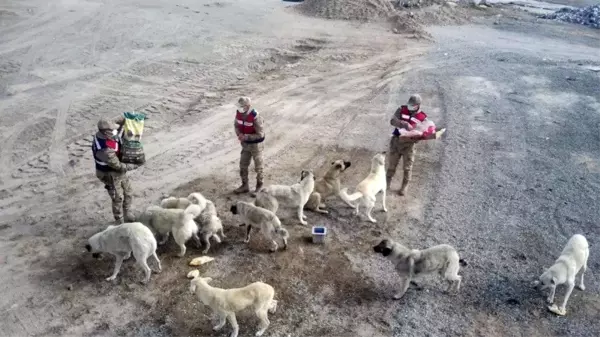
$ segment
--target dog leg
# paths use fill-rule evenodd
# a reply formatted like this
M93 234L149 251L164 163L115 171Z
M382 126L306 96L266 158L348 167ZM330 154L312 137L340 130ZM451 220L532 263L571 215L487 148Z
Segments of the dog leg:
M178 244L179 248L180 248L180 252L176 255L179 257L184 257L186 252L186 248L185 244Z
M586 272L587 268L587 257L586 260L585 260L581 270L580 282L579 283L578 288L583 291L585 290L584 281L584 273Z
M388 211L386 207L386 189L383 189L382 192L382 197L383 211L386 212Z
M162 236L161 240L158 243L158 245L164 245L168 240L170 233L171 232L167 232L167 233L160 236Z
M219 323L215 326L213 328L214 331L218 331L223 328L226 322L227 314L222 312L218 314L219 316Z
M551 285L550 293L547 299L547 301L550 305L551 304L554 302L554 298L556 289L556 285L552 286Z
M110 277L106 278L106 281L111 281L115 280L120 270L124 257L120 255L116 255L116 260L114 268L113 273Z
M278 245L276 241L274 240L272 240L272 245L270 249L270 252L276 252L278 248Z
M248 243L250 239L250 235L252 228L253 227L249 224L247 228L247 232L246 239L245 238L244 243Z
M212 234L212 236L211 236L214 240L215 241L218 243L221 243L221 240L217 234Z
M233 330L232 331L229 337L237 337L239 332L239 327L237 322L236 317L234 313L230 313L227 317L227 318L231 325Z
M124 256L124 260L128 260L131 256L131 252L129 252Z
M155 260L158 266L158 268L156 272L156 273L160 273L162 270L161 263L155 251L154 253L153 251L152 256Z
M202 238L202 243L205 247L205 248L202 252L202 254L207 254L209 249L210 249L210 241L211 233L203 233Z
M302 225L306 225L308 224L305 219L306 218L303 214L303 207L301 206L299 206L297 212L299 220Z
M402 279L401 288L401 290L393 296L393 299L398 300L402 298L406 292L410 284L410 279Z
M220 238L224 240L226 237L223 231L223 228L220 228L219 231L219 235L222 237Z
M140 282L145 285L146 284L149 282L151 275L151 270L148 265L146 260L147 258L148 257L140 259L139 260L136 256L136 260L138 261L138 265L143 269L145 273L145 278Z
M568 287L564 297L563 302L560 308L559 309L562 314L566 313L566 305L569 298L574 288L574 280L572 281L568 281L567 287Z
M262 308L258 310L257 309L256 314L260 320L259 329L256 333L255 336L262 336L270 324L270 322L268 318L267 310Z
M372 217L371 213L374 207L374 205L372 204L368 204L366 210L366 214L368 218L369 221L373 223L374 223L378 222Z
M195 243L196 247L197 248L201 248L202 245L197 233L193 233L192 236L193 239Z

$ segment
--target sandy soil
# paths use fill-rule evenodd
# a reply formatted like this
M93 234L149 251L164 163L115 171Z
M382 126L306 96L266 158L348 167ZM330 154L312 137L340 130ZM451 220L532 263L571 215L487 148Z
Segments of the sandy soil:
M94 175L89 141L98 118L133 109L149 113L146 138L147 165L131 174L135 190L134 204L138 210L169 194L183 196L198 190L217 203L228 239L208 252L217 259L199 269L220 287L237 287L259 279L275 286L279 307L266 336L600 336L598 219L600 94L599 36L593 29L535 19L499 9L478 9L485 15L469 26L430 27L434 42L420 41L395 33L386 24L330 21L300 15L290 3L273 0L256 1L92 1L72 0L50 5L41 1L10 1L0 6L0 247L0 330L7 336L225 336L227 332L212 333L213 315L188 293L187 262L200 251L192 247L185 259L176 258L173 241L158 249L164 270L146 286L137 285L142 273L128 260L115 283L104 282L115 262L109 255L97 262L83 249L86 239L111 221L109 198ZM310 225L325 224L331 232L324 247L307 243L308 228L296 224L292 212L282 212L282 220L292 235L289 251L266 254L266 243L256 235L249 245L243 244L244 230L226 209L235 198L229 192L239 184L237 171L239 148L232 131L233 103L239 95L250 95L267 122L266 175L268 183L295 183L303 167L322 173L332 159L342 158L353 161L342 182L351 187L366 175L372 153L387 148L390 113L414 91L425 96L424 110L450 129L444 141L420 143L413 181L408 197L389 196L387 214L376 207L377 225L359 221L339 200L329 200L331 215L307 213ZM423 289L411 289L401 301L389 300L398 283L391 265L371 252L371 246L387 234L417 249L444 242L454 245L470 264L461 271L464 283L459 296L442 293L443 283L433 277L418 281ZM554 261L570 235L583 232L592 245L585 293L575 289L568 304L568 317L556 317L545 310L544 297L528 284ZM257 321L251 312L239 315L240 337L255 333ZM563 288L556 295L562 301Z

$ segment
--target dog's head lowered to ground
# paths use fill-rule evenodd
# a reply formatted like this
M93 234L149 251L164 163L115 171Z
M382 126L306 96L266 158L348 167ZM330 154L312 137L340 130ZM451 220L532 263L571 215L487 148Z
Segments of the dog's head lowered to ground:
M392 253L393 249L393 243L391 240L385 239L380 242L380 243L373 247L373 250L377 253L379 253L386 257L390 255Z
M233 204L232 206L231 204L230 211L232 214L236 214L237 216L238 212L237 204Z

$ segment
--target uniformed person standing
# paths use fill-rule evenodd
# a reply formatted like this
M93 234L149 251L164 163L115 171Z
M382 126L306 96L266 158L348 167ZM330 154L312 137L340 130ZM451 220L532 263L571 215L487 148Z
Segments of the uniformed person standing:
M256 184L255 193L263 186L263 155L265 134L263 126L263 119L256 110L252 108L250 98L246 97L241 97L238 101L238 107L234 122L234 128L238 139L242 147L240 161L240 175L242 182L241 186L234 190L234 193L239 194L249 192L248 176L250 161L254 160L254 167L256 174Z
M398 193L401 195L405 195L412 173L412 169L416 153L415 144L421 139L411 139L407 137L400 137L400 129L412 130L418 127L418 125L426 120L427 116L420 108L422 100L419 94L412 94L406 104L397 109L390 121L390 124L395 127L389 146L388 162L386 175L387 187L390 188L391 182L400 160L403 159L403 170L404 174L401 188Z
M103 182L108 193L112 201L112 210L115 221L117 224L125 222L124 214L128 221L132 221L132 216L130 212L130 208L132 203L132 186L125 172L137 169L140 165L122 163L120 160L120 142L118 136L119 125L107 119L101 118L97 125L98 131L94 137L92 146L93 156L95 161L96 173L99 180Z

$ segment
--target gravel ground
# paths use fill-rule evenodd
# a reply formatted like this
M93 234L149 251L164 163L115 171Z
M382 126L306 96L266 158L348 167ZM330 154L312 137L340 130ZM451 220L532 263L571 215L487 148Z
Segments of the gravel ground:
M211 332L215 317L188 293L187 262L200 252L191 246L185 259L177 259L172 241L158 251L165 270L144 287L136 283L142 274L127 260L115 284L104 281L115 261L109 256L98 262L84 252L85 238L104 228L111 217L106 194L93 175L88 141L99 116L113 116L131 107L148 112L147 164L132 175L137 209L156 202L165 194L183 196L199 190L217 204L228 238L209 252L216 260L199 269L221 287L238 287L259 279L274 285L279 305L265 336L599 336L600 297L597 190L600 186L598 154L600 111L598 37L584 27L563 25L500 9L480 9L479 25L431 27L428 32L437 40L430 44L393 33L388 25L330 21L298 15L279 1L172 2L156 1L109 3L74 1L57 4L11 2L0 7L0 139L4 145L0 150L0 328L6 336L225 336L226 332ZM307 243L308 229L294 223L293 212L283 209L281 219L292 235L289 251L269 255L260 236L243 245L244 230L226 209L235 198L229 192L238 185L237 168L239 146L232 137L231 124L234 98L243 94L251 95L267 121L266 176L268 183L295 183L303 167L322 173L333 159L343 158L354 162L341 181L351 187L366 175L373 152L387 148L389 114L414 91L425 97L424 109L449 131L442 141L420 143L413 182L408 197L389 196L387 215L375 208L376 225L358 220L340 200L329 200L330 216L308 213L310 224L325 224L331 232L324 247ZM401 301L389 300L398 283L390 263L372 253L372 245L387 234L416 249L444 242L454 245L470 265L461 269L464 283L459 295L443 294L443 283L432 277L417 281L423 289L411 288ZM592 245L585 292L574 290L565 317L556 317L545 309L544 296L529 285L556 258L568 238L574 233L584 233ZM252 313L239 314L240 337L254 333L257 322ZM557 290L557 300L563 299L563 287Z

